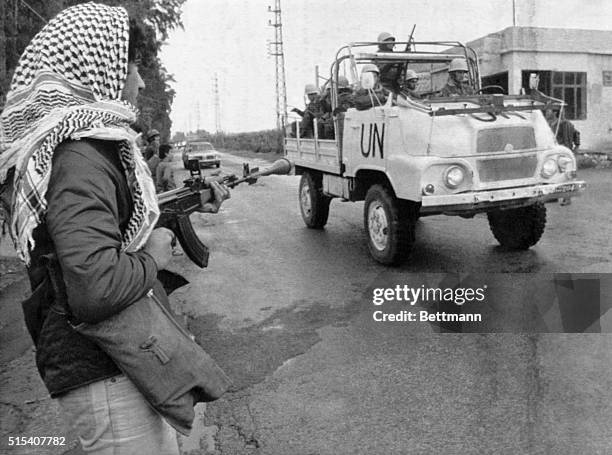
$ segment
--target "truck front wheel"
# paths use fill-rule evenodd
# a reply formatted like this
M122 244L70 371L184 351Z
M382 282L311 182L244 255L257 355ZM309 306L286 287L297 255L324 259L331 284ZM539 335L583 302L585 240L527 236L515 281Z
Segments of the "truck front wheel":
M321 179L308 172L302 174L299 186L299 201L302 217L307 227L314 229L322 229L327 222L329 214L329 209L331 198L323 194Z
M501 245L509 249L518 250L525 250L534 245L538 242L543 234L546 223L546 208L543 203L538 202L532 205L515 209L491 211L487 213L490 228L494 236Z
M375 260L386 265L395 265L401 262L407 255L415 240L414 232L418 211L410 202L400 201L382 185L374 185L367 191L364 207L364 225L367 237L368 246L370 253Z

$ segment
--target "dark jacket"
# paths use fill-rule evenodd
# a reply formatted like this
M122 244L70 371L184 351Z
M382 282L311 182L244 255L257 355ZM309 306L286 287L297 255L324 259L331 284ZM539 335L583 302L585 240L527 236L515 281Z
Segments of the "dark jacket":
M300 126L300 136L306 138L310 138L314 137L314 121L315 117L318 121L322 117L324 113L324 109L323 104L321 98L318 96L306 106Z
M577 150L580 145L580 133L570 121L564 119L560 121L559 127L557 133L557 141L558 143L567 147L573 151ZM554 133L557 127L558 120L551 125L551 127Z
M401 90L400 82L404 69L404 62L394 62L386 63L376 62L376 65L379 69L380 82L384 88L392 92L397 93ZM392 51L379 49L378 52L394 52Z
M114 375L119 372L113 361L94 344L72 329L67 317L49 308L58 294L50 287L44 256L50 253L55 253L66 290L68 305L75 322L95 323L121 311L146 293L156 282L157 267L153 258L145 252L125 253L120 251L122 230L126 229L133 203L115 143L107 141L82 140L63 142L54 153L51 176L46 195L48 203L46 222L38 226L34 232L36 245L31 254L31 263L28 269L34 300L24 307L25 317L36 346L36 361L40 374L53 398L70 390Z

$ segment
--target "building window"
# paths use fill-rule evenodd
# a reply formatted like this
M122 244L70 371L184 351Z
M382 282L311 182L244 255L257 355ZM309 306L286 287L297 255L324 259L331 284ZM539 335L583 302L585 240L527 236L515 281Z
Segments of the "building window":
M567 104L564 110L566 118L570 120L585 120L587 116L586 90L587 76L586 72L563 72L532 70L526 70L522 72L523 80L523 87L528 88L529 73L537 73L540 77L540 81L539 90L552 97L564 100Z
M582 72L552 72L552 97L563 99L568 104L565 108L565 117L570 120L582 120L586 119L586 73Z

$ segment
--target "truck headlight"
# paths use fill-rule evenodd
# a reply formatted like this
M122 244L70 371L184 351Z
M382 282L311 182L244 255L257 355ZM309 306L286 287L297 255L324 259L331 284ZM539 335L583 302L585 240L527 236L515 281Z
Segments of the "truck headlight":
M564 155L560 155L557 160L558 166L560 171L563 172L575 170L573 168L573 160L569 157Z
M558 166L556 160L553 158L548 158L543 164L541 172L542 177L546 178L550 178L551 177L557 172Z
M465 178L465 171L459 166L451 166L445 171L444 176L444 182L447 187L451 189L454 189L460 186L463 182Z

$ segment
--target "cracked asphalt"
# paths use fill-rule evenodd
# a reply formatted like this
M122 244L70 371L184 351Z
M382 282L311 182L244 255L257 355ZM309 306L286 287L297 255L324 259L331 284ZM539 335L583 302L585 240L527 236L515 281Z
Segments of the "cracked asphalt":
M607 424L612 417L612 337L608 305L612 300L612 254L609 247L612 219L612 197L608 191L611 169L582 171L589 192L568 207L549 204L547 231L538 245L525 253L501 252L483 219L427 218L418 223L418 244L408 263L396 269L387 269L370 260L363 240L361 204L332 202L329 225L322 232L304 228L297 204L297 176L272 176L234 190L218 215L192 215L193 226L212 252L208 269L199 270L184 256L176 257L171 268L192 282L172 295L171 302L200 342L234 380L235 388L218 401L197 407L197 426L192 437L181 439L183 454L323 455L328 454L542 454L609 453L612 449L612 432ZM66 433L55 404L49 400L34 367L30 340L24 330L18 303L28 288L17 260L4 258L0 264L0 453L80 454L73 434ZM464 284L478 278L489 283L496 293L486 306L484 326L462 326L461 332L485 331L494 333L457 333L457 327L433 323L380 323L372 320L373 310L396 311L398 302L372 306L372 289L403 284L435 286L452 279ZM564 334L562 297L553 277L554 272L599 276L598 315L578 333ZM8 435L39 435L67 435L67 446L33 451L5 447ZM224 155L223 166L237 173L241 159ZM267 161L253 154L251 162L265 166ZM0 256L10 254L4 241L0 246ZM597 300L581 291L573 294Z

